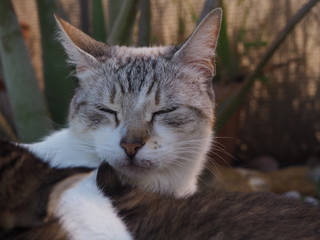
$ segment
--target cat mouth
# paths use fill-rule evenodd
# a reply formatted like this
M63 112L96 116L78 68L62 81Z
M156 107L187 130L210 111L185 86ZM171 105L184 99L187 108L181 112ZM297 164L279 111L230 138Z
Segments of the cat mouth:
M125 174L140 174L145 172L150 171L156 168L156 167L151 161L147 160L128 159L126 159L125 164L118 165L116 168L121 172Z

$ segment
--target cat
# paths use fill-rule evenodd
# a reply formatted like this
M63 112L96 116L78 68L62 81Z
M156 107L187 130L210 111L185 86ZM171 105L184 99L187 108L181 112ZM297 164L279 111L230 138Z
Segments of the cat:
M128 180L145 189L172 193L178 196L182 196L194 193L197 187L197 179L204 166L206 155L211 145L215 103L212 82L215 69L214 58L221 22L221 9L215 9L203 20L188 40L180 46L150 47L135 48L131 47L110 46L94 40L62 19L57 18L59 29L59 37L68 55L70 63L76 66L76 75L79 80L79 86L76 90L70 105L68 128L57 132L40 142L25 146L52 166L63 167L77 166L98 167L102 161L106 161L118 170Z
M256 192L256 193L222 192L211 189L200 191L190 196L182 198L177 198L171 194L160 194L152 192L148 192L121 182L121 178L109 164L103 163L99 168L97 176L97 184L106 196L111 199L113 204L135 238L140 240L149 239L175 239L192 240L196 239L233 240L243 239L250 240L281 240L304 239L315 240L320 238L320 208L305 203L268 193Z
M69 118L69 127L54 133L38 143L20 145L26 148L53 167L59 168L83 166L97 168L101 162L107 162L120 172L123 179L146 190L172 194L179 197L193 194L197 189L198 176L204 167L207 153L211 145L215 103L212 81L215 71L215 51L220 29L222 10L218 8L209 13L192 34L188 40L179 46L149 47L142 48L111 46L96 41L60 18L56 18L59 30L59 38L67 53L70 63L75 65L75 75L80 81L70 105ZM119 218L110 200L102 195L95 183L96 171L89 176L62 193L53 212L73 239L132 239L121 218Z
M59 237L66 236L58 219L51 215L51 209L54 209L56 202L62 192L71 187L76 182L93 170L91 168L79 167L58 169L49 166L49 164L44 162L25 149L15 144L0 140L0 239L42 239L36 237L42 235L40 230L46 228L45 235L48 239L65 239ZM32 235L27 233L32 229ZM51 237L50 237L49 225L51 230ZM59 235L55 230L59 229ZM24 238L17 237L22 235Z

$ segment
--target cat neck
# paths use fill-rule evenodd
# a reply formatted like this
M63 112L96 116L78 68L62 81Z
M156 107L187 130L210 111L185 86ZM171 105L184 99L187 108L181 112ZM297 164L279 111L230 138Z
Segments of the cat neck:
M56 132L51 135L47 137L42 141L36 143L30 144L22 144L23 147L25 147L42 159L47 162L53 167L63 168L68 167L76 167L80 166L91 167L93 168L98 167L100 162L99 159L90 143L90 140L83 137L76 136L69 127L67 128Z
M166 194L172 194L177 197L184 197L193 194L197 189L197 177L186 174L182 174L178 176L170 174L159 174L151 175L150 175L134 181L133 185L134 185L144 190L154 192ZM131 181L131 185L133 179L124 182Z

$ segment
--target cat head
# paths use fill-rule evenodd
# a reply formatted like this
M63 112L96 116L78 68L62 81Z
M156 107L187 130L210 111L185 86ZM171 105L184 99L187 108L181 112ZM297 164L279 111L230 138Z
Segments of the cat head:
M71 131L92 146L101 161L106 161L126 177L133 179L140 185L162 188L166 190L170 188L177 188L176 184L184 185L188 188L195 188L196 179L203 166L206 154L210 147L215 104L212 80L215 70L214 58L220 27L222 9L214 9L199 25L187 41L179 46L152 47L134 48L136 47L109 46L93 39L63 20L58 18L59 37L68 55L69 62L76 66L76 75L79 80L79 85L70 105L69 122Z

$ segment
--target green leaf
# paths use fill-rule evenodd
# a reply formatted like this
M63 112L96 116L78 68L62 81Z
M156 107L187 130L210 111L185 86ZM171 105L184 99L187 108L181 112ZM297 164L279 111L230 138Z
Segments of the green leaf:
M110 0L108 1L109 19L109 28L108 26L109 31L111 31L116 21L116 19L120 11L120 10L123 0ZM111 33L109 32L109 34Z
M40 25L41 36L42 56L45 85L45 94L53 122L58 125L65 125L67 116L69 103L74 89L74 81L70 76L70 70L67 66L66 61L66 56L63 49L60 44L56 39L55 34L57 29L53 14L53 10L57 9L56 2L55 0L36 0Z
M104 11L103 4L102 0L93 0L92 3L92 12L93 32L93 38L95 38L97 40L104 42L106 41L106 29L104 15Z
M257 75L257 79L263 83L266 83L268 80L267 76L263 74L262 74L258 76Z
M18 135L21 141L29 142L37 140L47 134L52 127L48 115L45 102L39 87L33 67L25 45L17 18L15 14L10 0L0 0L0 53L3 66L4 76L16 128Z
M140 10L139 29L138 42L138 46L149 46L150 42L150 38L151 26L150 27L151 21L151 9L150 0L142 0L140 6Z
M266 41L257 41L255 42L244 42L244 47L247 48L258 48L262 47L267 46L268 42Z
M108 38L108 43L111 44L128 44L130 39L134 23L135 18L138 10L139 0L122 0L120 8L115 21L111 26L111 29Z

